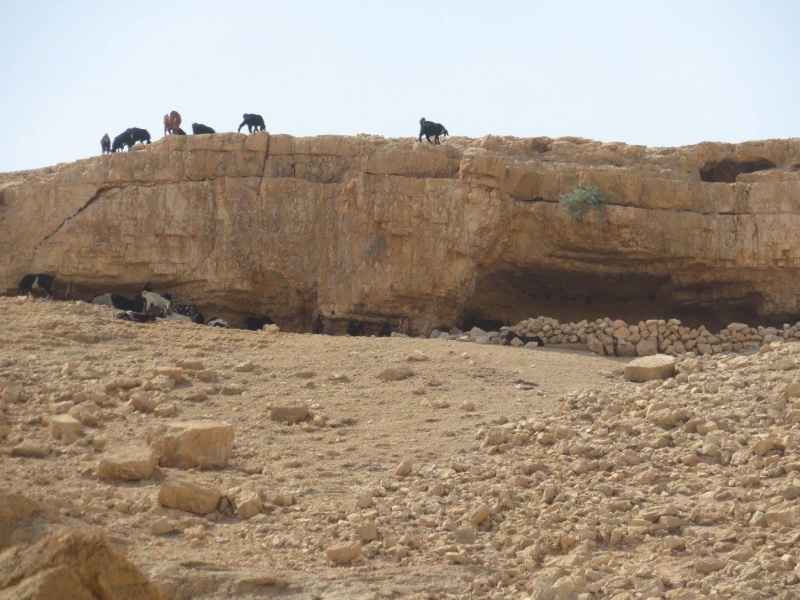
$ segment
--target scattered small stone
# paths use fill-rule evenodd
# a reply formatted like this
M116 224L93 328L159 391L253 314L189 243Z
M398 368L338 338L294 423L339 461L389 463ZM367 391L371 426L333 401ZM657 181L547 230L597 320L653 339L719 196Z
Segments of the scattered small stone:
M355 530L360 539L364 543L368 543L378 538L378 532L376 524L371 520L366 520L356 525Z
M263 503L257 493L253 492L244 492L236 496L236 512L241 518L250 519L261 513L263 507Z
M32 439L24 439L23 441L12 448L11 453L12 456L16 456L34 458L43 458L49 455L51 451L51 447L48 443Z
M328 560L341 565L349 563L361 555L362 551L362 544L359 542L349 542L338 544L328 549L326 556L327 560Z
M78 439L83 426L79 420L68 414L60 414L53 416L50 420L50 436L55 439L61 439L68 443L71 443Z
M466 518L468 521L476 525L478 525L488 518L491 512L489 506L485 503L479 505L469 512Z
M408 460L404 460L395 468L395 475L402 477L408 476L412 471L412 463Z
M390 367L383 370L377 377L384 381L400 381L412 377L414 374L412 370L402 367Z
M274 421L278 421L292 425L305 419L309 414L310 407L308 403L290 403L292 404L273 405L270 410L270 418Z
M150 531L155 535L165 535L171 533L175 531L175 527L170 520L165 517L161 517L152 523L149 527Z

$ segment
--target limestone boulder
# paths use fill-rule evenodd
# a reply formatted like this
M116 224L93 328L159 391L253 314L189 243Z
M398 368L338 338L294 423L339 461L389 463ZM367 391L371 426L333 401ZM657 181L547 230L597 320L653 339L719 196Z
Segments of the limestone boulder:
M635 346L625 339L619 339L617 343L616 351L616 355L622 357L632 357L637 356L637 351Z
M626 365L624 369L624 376L627 381L636 382L645 382L660 379L666 379L674 375L676 361L675 357L659 354L653 356L643 357L635 359Z
M219 422L196 420L194 421L176 421L157 426L149 433L147 441L157 454L159 466L185 469L194 468L225 468L230 458L234 440L234 430L230 424Z
M337 564L346 564L352 561L361 555L362 551L362 544L359 542L345 542L333 546L329 548L326 554L327 559Z
M135 444L131 445L117 445L108 447L104 452L99 465L98 477L102 479L126 481L148 480L152 477L157 461L156 453L153 449L143 444Z
M74 417L68 414L61 414L53 416L50 420L50 427L49 429L51 437L57 439L62 439L68 443L76 440L79 436L82 429L82 423Z
M222 495L219 489L187 478L169 477L163 481L158 494L158 502L165 507L204 515L215 511Z
M658 354L658 345L656 341L652 340L642 340L636 344L636 354L640 357L650 356Z
M245 519L249 519L259 514L263 508L263 503L258 494L252 491L248 491L237 495L235 503L236 507L236 513L241 517Z

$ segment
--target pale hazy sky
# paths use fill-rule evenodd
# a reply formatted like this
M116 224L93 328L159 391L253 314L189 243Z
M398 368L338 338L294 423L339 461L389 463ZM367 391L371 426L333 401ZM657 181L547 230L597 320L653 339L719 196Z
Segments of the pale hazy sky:
M182 114L187 132L194 120L221 131L235 131L244 112L262 113L269 132L299 136L367 133L393 137L417 136L420 117L443 123L452 135L574 136L655 146L678 146L706 140L731 142L800 136L800 35L800 0L660 0L326 1L98 1L0 0L0 172L40 167L100 154L99 138L106 132L113 137L131 125L147 128L155 140L162 136L162 115L174 109Z

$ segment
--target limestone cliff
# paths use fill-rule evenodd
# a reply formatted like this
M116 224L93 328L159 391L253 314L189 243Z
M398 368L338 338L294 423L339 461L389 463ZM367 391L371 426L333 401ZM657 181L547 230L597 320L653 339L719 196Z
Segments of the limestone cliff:
M628 319L684 316L772 320L800 313L800 139L727 144L707 143L682 148L650 148L577 139L487 137L477 140L456 137L437 147L407 139L327 136L303 138L261 133L169 137L127 153L97 157L44 169L0 175L0 287L12 290L26 272L54 272L61 287L72 280L79 298L110 290L131 294L146 280L184 302L197 302L205 312L235 319L265 312L287 329L306 330L314 312L374 322L410 314L419 330L480 319L514 322L542 314L564 319L609 317ZM597 185L613 200L601 210L572 222L558 204L560 194L584 185Z

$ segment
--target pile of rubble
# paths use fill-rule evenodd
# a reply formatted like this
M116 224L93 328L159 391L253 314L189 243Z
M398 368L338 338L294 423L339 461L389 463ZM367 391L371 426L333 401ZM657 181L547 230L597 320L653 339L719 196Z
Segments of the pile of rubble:
M765 344L781 340L800 339L800 321L793 325L784 324L782 328L770 327L753 327L740 323L732 323L715 334L701 326L694 328L683 326L678 319L663 320L652 319L633 324L607 318L590 321L584 320L577 323L560 323L556 319L540 316L524 320L511 327L503 327L498 331L487 332L477 327L465 333L455 330L444 332L434 330L429 337L483 343L502 343L508 330L524 337L539 336L547 345L566 344L581 345L600 355L627 357L647 356L659 353L677 356L690 352L700 355L707 355L756 350ZM520 341L512 341L510 345L521 345Z

